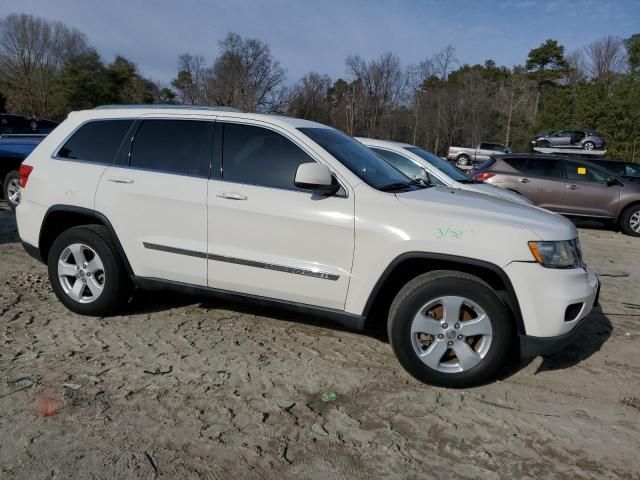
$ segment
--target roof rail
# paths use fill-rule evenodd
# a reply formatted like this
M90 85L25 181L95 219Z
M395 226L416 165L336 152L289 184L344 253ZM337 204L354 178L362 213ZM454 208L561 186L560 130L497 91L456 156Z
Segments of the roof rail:
M188 105L164 104L124 104L120 105L116 104L112 104L108 105L101 105L94 108L98 110L115 109L178 109L203 110L237 112L244 112L244 110L238 108L225 106L210 106Z

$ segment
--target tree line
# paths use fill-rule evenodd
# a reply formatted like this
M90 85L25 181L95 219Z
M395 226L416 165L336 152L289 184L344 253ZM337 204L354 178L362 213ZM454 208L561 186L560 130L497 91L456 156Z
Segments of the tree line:
M107 64L89 44L84 34L63 24L24 14L11 14L0 20L0 109L36 117L62 119L70 111L108 103L168 103L233 106L249 111L285 114L329 124L351 135L406 141L443 156L450 145L472 146L482 141L500 141L518 150L526 150L534 133L558 129L587 128L598 130L608 138L610 157L640 161L640 33L626 39L610 36L595 40L582 48L568 52L556 40L550 39L530 50L522 65L512 67L498 66L492 59L476 65L460 64L451 45L417 64L403 65L398 55L389 52L370 60L353 54L345 58L345 77L334 79L320 72L309 72L293 84L288 81L286 71L264 42L230 33L219 43L216 57L210 65L200 54L186 53L177 58L177 73L169 85L161 85L145 77L129 59L119 56Z

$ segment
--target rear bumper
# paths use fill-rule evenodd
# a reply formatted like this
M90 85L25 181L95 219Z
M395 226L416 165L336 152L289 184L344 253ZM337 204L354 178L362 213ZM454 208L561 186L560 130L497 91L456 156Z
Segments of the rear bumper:
M585 324L589 322L589 317L584 317L568 332L564 334L551 337L539 337L524 335L520 335L519 341L520 345L520 358L532 358L538 356L544 356L553 354L561 351L575 340L584 328ZM593 303L593 307L598 305L600 290L600 284L598 283L596 295Z

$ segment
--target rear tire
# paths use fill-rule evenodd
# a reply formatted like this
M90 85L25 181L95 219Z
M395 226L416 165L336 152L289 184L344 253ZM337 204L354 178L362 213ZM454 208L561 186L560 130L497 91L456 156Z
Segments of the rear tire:
M391 346L402 366L419 381L442 387L463 388L484 383L493 379L504 365L512 346L513 328L510 312L491 287L477 277L465 273L453 271L433 271L419 276L407 283L398 293L391 306L388 321L388 333Z
M636 204L627 207L621 214L619 222L619 226L622 232L627 235L633 236L640 237L640 204Z
M5 176L3 184L3 196L9 207L14 211L19 204L21 199L21 190L19 172L15 171L11 171Z
M457 157L456 161L456 165L459 166L469 166L470 164L470 158L467 154L462 154Z
M54 292L60 301L70 310L79 314L93 316L106 316L119 310L127 303L131 290L131 283L114 241L108 229L101 225L87 225L68 229L58 236L52 244L48 258L48 274Z
M595 143L591 141L586 141L582 146L583 149L586 150L594 150L595 148Z

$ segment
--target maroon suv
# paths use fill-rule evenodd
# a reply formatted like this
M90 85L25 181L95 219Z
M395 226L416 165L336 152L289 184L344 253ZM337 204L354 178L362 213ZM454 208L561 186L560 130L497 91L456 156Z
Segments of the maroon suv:
M570 216L590 217L615 221L624 233L635 236L640 236L640 183L624 180L605 168L583 160L558 156L527 154L495 155L480 165L471 174L476 181L482 181L520 193L541 207Z

